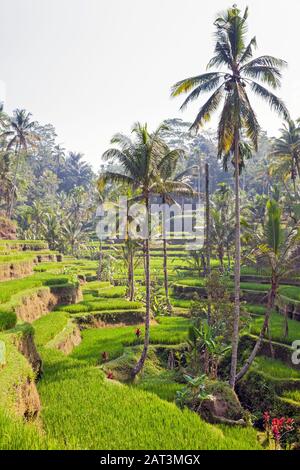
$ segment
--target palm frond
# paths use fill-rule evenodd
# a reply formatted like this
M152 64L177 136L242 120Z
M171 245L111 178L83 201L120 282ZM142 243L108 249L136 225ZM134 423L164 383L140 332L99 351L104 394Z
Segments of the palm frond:
M274 111L275 111L285 119L289 119L290 116L286 106L282 100L272 93L267 89L258 83L251 80L250 83L251 88L254 93L266 101Z
M187 93L188 92L196 86L199 86L207 82L210 82L211 80L221 76L220 72L212 72L208 73L205 73L201 75L185 79L178 82L171 88L171 97L175 97L183 93Z
M224 35L223 33L221 38L219 33L219 39L216 43L215 48L215 54L209 62L206 69L210 69L214 67L219 67L223 65L226 65L227 67L231 67L233 63L233 59L231 51L230 46L227 39L225 33Z
M127 175L119 173L106 171L107 172L102 173L99 178L98 180L98 184L103 187L103 184L109 183L117 183L133 185L135 181L133 178Z
M198 98L201 93L209 92L215 90L216 87L219 86L220 82L223 77L220 75L213 78L210 80L205 82L197 87L186 99L182 105L181 104L180 110L184 110L188 104Z
M252 66L250 67L245 67L242 72L245 77L254 78L252 79L258 80L269 85L270 86L275 89L281 87L281 82L280 80L282 75L279 69L274 67L264 66Z
M243 64L249 59L253 56L253 49L256 49L257 46L256 37L253 37L246 48L240 59L239 64L241 65Z
M288 63L284 60L267 55L263 55L252 60L246 64L242 67L241 68L242 71L244 67L262 66L271 67L272 67L280 69L286 67Z
M201 108L194 122L190 128L190 130L195 129L197 130L203 123L210 120L211 116L211 115L218 107L223 97L224 85L223 83L211 96L207 101Z

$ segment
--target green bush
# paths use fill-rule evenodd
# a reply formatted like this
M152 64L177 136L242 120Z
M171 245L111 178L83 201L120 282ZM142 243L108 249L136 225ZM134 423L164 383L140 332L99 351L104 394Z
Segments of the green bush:
M0 331L2 331L10 329L15 327L17 321L17 317L15 313L16 312L9 312L0 311Z

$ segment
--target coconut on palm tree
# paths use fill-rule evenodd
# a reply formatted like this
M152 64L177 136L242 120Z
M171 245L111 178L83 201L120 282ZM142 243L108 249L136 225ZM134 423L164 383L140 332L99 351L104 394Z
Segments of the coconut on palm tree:
M196 131L206 122L210 119L212 114L223 104L218 126L218 155L221 159L225 155L232 153L234 158L235 176L235 217L236 221L235 240L235 312L234 331L232 341L232 355L230 381L231 386L234 387L236 374L239 331L240 303L240 261L241 257L240 236L240 173L241 161L240 148L242 136L246 136L256 150L257 149L260 127L249 99L248 90L267 102L272 109L287 119L290 117L282 100L272 93L269 88L277 89L280 85L281 69L287 64L283 60L267 55L253 58L253 53L256 46L256 37L252 38L247 45L246 41L248 8L243 13L234 5L219 16L215 21L215 53L208 65L209 71L203 74L185 79L175 84L171 95L175 97L183 93L190 93L181 107L182 109L205 92L212 92L211 96L201 107L191 128ZM211 71L214 66L217 70Z

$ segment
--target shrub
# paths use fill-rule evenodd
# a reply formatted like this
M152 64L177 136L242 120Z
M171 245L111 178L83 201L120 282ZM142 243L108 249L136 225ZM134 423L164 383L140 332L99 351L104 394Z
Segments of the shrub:
M3 331L15 327L17 321L17 317L15 313L16 312L1 312L0 310L0 331Z

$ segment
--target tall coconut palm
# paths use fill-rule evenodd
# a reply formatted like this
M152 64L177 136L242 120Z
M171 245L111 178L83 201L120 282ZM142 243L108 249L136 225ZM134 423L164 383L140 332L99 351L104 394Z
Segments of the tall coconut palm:
M274 140L273 149L269 156L272 158L271 172L280 172L284 178L290 177L295 185L296 176L300 177L300 126L298 121L288 120L283 126L280 137Z
M154 133L149 133L147 126L138 123L133 126L133 139L121 134L115 135L111 142L119 147L109 150L104 153L103 158L107 160L115 160L121 167L121 172L105 171L100 176L100 181L125 184L139 191L139 199L144 201L146 213L146 219L149 233L150 206L150 198L152 194L160 194L161 187L161 183L159 167L178 157L173 151L166 153L166 147L164 142L161 137L161 132L167 128L161 125ZM144 345L142 353L140 358L132 372L133 377L139 373L144 365L147 355L150 338L150 280L150 262L149 235L147 233L144 242L145 275L146 293L146 305L145 324Z
M4 131L1 136L7 139L8 143L7 146L7 150L14 150L16 158L16 165L12 184L10 202L10 206L8 210L8 215L11 219L15 201L16 186L16 182L18 174L19 165L22 152L26 155L29 147L34 147L38 140L40 139L36 130L36 123L30 119L32 114L23 109L16 109L13 114L13 116L10 120L9 125L9 129L5 130Z
M230 153L234 154L235 178L235 216L236 220L235 241L235 312L234 331L232 341L232 353L230 383L234 388L236 374L239 331L240 303L240 261L241 257L240 236L240 168L241 164L240 151L240 144L243 133L250 140L254 148L257 149L260 127L249 99L247 89L266 101L272 109L288 120L289 115L284 103L268 89L263 85L265 84L274 89L280 87L281 69L287 64L283 60L270 56L261 56L253 59L253 53L256 46L256 37L252 38L247 45L246 41L248 8L243 13L234 5L219 16L215 21L215 53L208 65L208 69L215 67L220 70L206 72L201 75L185 79L175 84L172 90L172 96L176 97L181 94L191 92L181 107L182 110L191 102L196 99L204 92L213 92L209 98L201 107L191 129L196 130L209 120L218 107L224 102L219 121L218 130L218 154L220 158Z
M253 250L254 259L259 261L267 268L267 272L271 271L270 279L271 283L271 287L268 296L268 301L264 321L257 341L249 357L237 375L235 380L240 380L247 372L254 360L261 346L265 334L268 329L270 316L278 294L278 289L281 279L296 272L297 268L295 263L299 260L298 249L300 238L300 224L293 225L291 229L284 228L282 224L283 220L280 208L278 202L273 200L268 200L266 208L266 220L263 225L252 228L251 233L255 246Z

